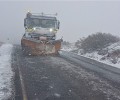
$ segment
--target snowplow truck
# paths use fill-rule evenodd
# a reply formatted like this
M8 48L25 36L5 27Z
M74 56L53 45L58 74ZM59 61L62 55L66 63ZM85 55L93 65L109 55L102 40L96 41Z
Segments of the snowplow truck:
M26 14L26 18L24 20L25 33L22 38L21 41L22 50L25 55L48 55L52 54L54 55L58 54L59 49L60 51L62 39L56 40L56 36L57 32L59 29L60 23L57 19L55 15L54 16L52 15L47 15L42 13L40 14L34 14L29 12Z

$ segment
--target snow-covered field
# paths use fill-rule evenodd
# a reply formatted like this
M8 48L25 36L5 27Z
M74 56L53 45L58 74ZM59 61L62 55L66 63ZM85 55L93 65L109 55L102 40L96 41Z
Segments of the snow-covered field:
M75 47L75 43L71 43L68 45L62 45L62 46L61 50L65 51L69 51L67 52L72 51L78 49Z
M2 44L2 46L0 46L0 100L7 100L12 94L12 80L13 74L11 66L11 59L12 47L14 47L10 44Z
M91 59L96 60L103 63L110 65L114 67L120 68L120 42L116 42L118 43L114 43L100 51L105 54L101 54L97 51L95 51L91 53L86 53L84 54L82 50L78 49L80 50L77 50L77 54ZM62 47L64 48L61 50L66 51L70 52L71 50L73 53L76 48L74 46L70 46L68 47Z
M101 52L104 52L102 51L107 52L103 55L100 55L98 51L97 51L90 53L83 54L82 56L92 59L96 60L103 63L110 65L114 67L120 68L120 42L116 42L118 43L114 43L107 47L102 50ZM79 52L77 53L80 55L81 55Z
M102 63L104 63L108 65L110 65L114 67L120 68L120 58L119 58L117 63L115 64L110 61L110 59L106 59L102 60L100 59L104 57L103 56L98 54L98 52L94 52L90 53L87 53L83 55L79 54L77 54L91 59L96 60Z

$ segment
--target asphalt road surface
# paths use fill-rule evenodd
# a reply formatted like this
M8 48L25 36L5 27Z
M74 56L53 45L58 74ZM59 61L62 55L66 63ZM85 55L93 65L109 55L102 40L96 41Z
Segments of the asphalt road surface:
M120 70L116 69L109 70L109 67L105 67L105 69L104 69L102 64L96 63L97 62L90 63L91 61L82 60L84 59L77 56L73 55L66 52L61 52L59 56L25 56L22 54L20 46L15 46L14 49L12 63L13 61L13 68L15 72L15 100L24 100L20 82L21 81L19 75L19 69L21 72L22 77L24 84L24 88L27 98L27 100L120 100L120 84L119 80L120 76L119 71ZM93 67L97 66L96 67L96 68Z

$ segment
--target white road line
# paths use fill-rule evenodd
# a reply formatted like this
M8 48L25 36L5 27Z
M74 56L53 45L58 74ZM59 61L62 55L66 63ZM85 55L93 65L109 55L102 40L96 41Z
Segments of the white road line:
M22 90L23 100L28 100L27 97L27 96L24 83L21 71L19 67L18 66L20 80L21 84L21 85Z

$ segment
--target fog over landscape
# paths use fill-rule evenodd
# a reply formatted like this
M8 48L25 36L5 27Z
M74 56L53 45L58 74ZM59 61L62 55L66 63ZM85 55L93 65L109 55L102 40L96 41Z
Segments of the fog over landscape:
M120 0L55 0L0 0L0 100L120 100Z
M117 36L120 36L120 15L119 11L120 7L120 1L63 1L37 1L30 1L26 0L22 1L18 0L12 0L10 1L6 0L4 1L0 1L0 13L1 11L0 18L0 41L13 43L16 44L20 43L21 38L24 33L24 19L27 12L29 10L34 13L40 13L42 12L50 14L58 13L58 18L60 21L60 29L57 35L57 38L61 38L63 35L63 39L66 41L74 42L80 38L81 37L87 36L93 33L100 32L110 33Z

